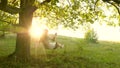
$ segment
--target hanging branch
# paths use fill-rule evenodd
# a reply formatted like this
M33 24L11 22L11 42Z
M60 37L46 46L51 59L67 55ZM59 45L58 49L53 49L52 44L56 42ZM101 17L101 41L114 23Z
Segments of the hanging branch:
M119 8L119 3L116 3L120 1L115 0L110 1L108 0L103 0L101 1L106 2L110 4L116 8L120 16L120 8L119 10L120 6ZM94 7L94 11L95 10L96 4L97 4L99 0L96 0Z
M118 4L116 4L112 2L107 1L109 2L108 3L114 6L117 10L120 16L120 10Z

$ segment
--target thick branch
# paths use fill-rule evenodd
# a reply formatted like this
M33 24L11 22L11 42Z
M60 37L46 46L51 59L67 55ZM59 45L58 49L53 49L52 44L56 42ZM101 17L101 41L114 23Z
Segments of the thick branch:
M0 3L4 9L5 6L6 7L8 0L1 0L1 3Z
M4 8L3 7L0 3L0 10L3 10L1 11L7 12L11 14L15 14L19 13L20 9L19 8L8 5Z
M0 6L0 10L1 10L5 12L12 13L10 14L15 14L19 12L19 8L8 5L7 4L8 0L1 0Z

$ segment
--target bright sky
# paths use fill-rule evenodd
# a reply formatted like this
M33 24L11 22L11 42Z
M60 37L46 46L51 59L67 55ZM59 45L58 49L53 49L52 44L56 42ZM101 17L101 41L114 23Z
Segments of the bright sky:
M119 37L120 33L120 28L119 27L115 27L104 25L102 25L94 24L93 27L96 32L97 32L98 38L99 40L112 41L120 42L120 35ZM63 30L59 29L58 32L59 35L70 36L71 37L75 37L84 38L84 31L80 30L82 29L77 29L76 31L64 29Z
M98 35L99 39L99 40L103 40L114 41L119 41L120 43L120 35L119 37L120 33L120 28L119 27L115 27L104 25L97 25L99 26L94 25L94 29L95 29Z

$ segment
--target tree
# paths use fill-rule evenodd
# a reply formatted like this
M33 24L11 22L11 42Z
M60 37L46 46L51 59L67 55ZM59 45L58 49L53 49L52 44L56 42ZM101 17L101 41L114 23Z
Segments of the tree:
M28 32L29 28L30 27L32 23L32 19L34 11L38 8L35 6L35 2L37 1L33 0L19 0L21 1L13 0L0 0L0 10L5 11L3 12L7 12L11 14L17 14L18 12L19 16L19 22L18 26L24 28L25 30L25 32L22 31L21 33L21 31L17 33L16 46L15 52L11 55L16 56L16 58L21 59L28 59L30 56L30 37ZM42 2L39 4L43 4L47 2L50 2L50 0L46 0Z
M28 32L28 30L31 25L32 21L33 14L37 8L38 9L39 7L47 7L45 9L42 10L45 12L46 14L45 15L46 15L46 17L48 17L50 20L53 20L52 22L55 21L55 22L58 21L58 23L55 23L55 25L59 24L59 22L65 26L67 27L70 27L70 28L75 28L75 27L78 27L81 24L89 22L94 23L95 20L97 16L96 16L96 14L95 15L93 10L93 3L94 3L94 0L92 0L90 1L88 0L87 2L86 0L80 1L79 0L65 0L68 1L68 3L69 5L66 5L66 6L58 6L58 5L54 5L54 4L56 4L56 2L58 2L58 0L42 0L42 2L39 2L39 5L38 2L37 2L38 0L0 0L0 10L4 11L4 12L7 12L13 15L13 14L19 14L19 24L18 25L19 27L24 28L24 31L21 30L21 31L18 32L17 34L17 39L16 39L16 49L15 49L15 53L13 55L16 56L17 58L24 58L26 59L29 58L30 55L30 37ZM105 2L111 3L112 5L115 5L115 8L116 6L119 6L119 0L103 0ZM96 12L97 14L100 14L100 12ZM50 2L50 4L46 4L46 3ZM46 13L46 11L51 11L51 12L48 12ZM45 6L41 6L42 5L44 4ZM98 0L95 3L97 3L98 2ZM50 5L54 5L54 6L50 6ZM117 7L117 9L120 9ZM38 5L36 6L37 3ZM53 12L54 14L52 14ZM40 6L37 6L40 5ZM114 4L114 3L116 3ZM54 15L54 14L56 14ZM52 18L52 17L54 17ZM60 0L59 1L60 1ZM64 0L63 0L64 1ZM61 3L62 4L62 3ZM92 4L92 5L91 4ZM47 9L46 9L47 8ZM51 9L50 8L51 8ZM58 9L59 8L59 9ZM45 11L44 11L45 10ZM119 12L119 11L118 11ZM51 16L51 17L50 16ZM55 19L55 20L54 20Z

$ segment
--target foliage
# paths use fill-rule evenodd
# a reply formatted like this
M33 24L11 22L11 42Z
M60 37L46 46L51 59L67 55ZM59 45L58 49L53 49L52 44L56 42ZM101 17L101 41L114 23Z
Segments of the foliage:
M77 29L79 26L80 25L84 23L89 23L87 22L93 23L95 17L94 12L95 11L91 11L90 7L91 8L88 4L87 6L87 1L70 0L67 0L61 1L60 0L53 5L49 3L49 4L42 5L35 13L35 16L38 16L43 17L48 19L48 21L47 25L51 27L57 27L59 25L63 25L64 27L68 27L73 29Z
M95 29L89 29L85 34L85 40L88 42L97 43L98 38L97 35L97 33L93 30Z
M10 27L14 26L18 24L18 18L17 20L18 16L19 15L12 15L2 11L0 11L0 31L1 31L5 32L10 30Z
M116 15L117 10L116 12L115 8L108 4L104 3L105 2L109 1L107 0L103 0L105 1L103 2L100 0L96 5L95 7L94 4L95 6L95 1L93 0L89 1L83 0L84 1L74 0L66 0L62 1L58 0L51 0L52 1L50 3L46 3L42 5L41 5L43 0L39 1L40 0L35 0L34 6L37 6L39 8L34 14L35 17L38 16L42 18L46 18L48 19L48 23L46 25L51 28L58 27L58 25L64 25L64 27L68 27L73 29L77 29L78 28L84 23L89 23L87 22L93 23L97 20L100 24L102 23L106 23L106 24L114 26L119 25L118 20L119 22L119 15ZM102 8L104 5L105 7L105 8L109 10L109 9L113 8L114 11L111 12L113 12L111 16L107 16L105 12ZM18 7L20 7L20 2L15 0L14 1L10 0L8 0L9 4L10 5ZM117 22L112 20L112 19L116 19L117 21ZM14 14L13 16L15 17ZM51 1L49 0L47 0L49 1Z
M118 11L116 10L115 9L112 5L108 4L105 3L100 0L96 5L95 7L95 1L93 0L89 1L83 0L84 1L74 0L66 0L62 2L60 1L59 1L55 3L53 4L55 5L48 4L41 6L38 12L36 12L36 16L39 16L44 17L48 19L48 23L47 24L48 26L54 28L52 27L57 27L59 25L64 25L64 27L73 28L71 29L76 29L80 27L80 25L83 25L85 23L94 23L96 21L100 23L101 24L105 23L109 25L115 26L119 25L119 15L115 13ZM109 10L108 11L110 10L111 14L105 10ZM62 3L65 2L66 2L66 4ZM117 20L112 20L115 19Z

